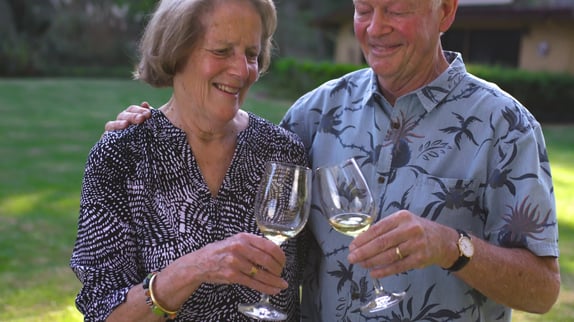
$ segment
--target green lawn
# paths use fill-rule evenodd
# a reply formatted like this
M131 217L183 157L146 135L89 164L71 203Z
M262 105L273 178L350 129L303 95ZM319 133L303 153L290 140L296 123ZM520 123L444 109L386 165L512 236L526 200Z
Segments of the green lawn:
M169 97L169 91L153 89L134 81L109 80L61 79L0 80L0 321L82 321L74 306L74 296L80 285L68 267L68 262L75 237L80 188L84 165L88 151L101 135L104 123L130 104L135 104L145 99L155 106L162 104ZM574 127L558 126L546 126L545 130L555 181L560 223L561 261L563 287L559 302L549 314L542 316L516 313L515 321L570 321L574 315L574 166ZM280 119L290 102L269 99L270 94L256 87L252 97L246 104L249 109L276 122Z

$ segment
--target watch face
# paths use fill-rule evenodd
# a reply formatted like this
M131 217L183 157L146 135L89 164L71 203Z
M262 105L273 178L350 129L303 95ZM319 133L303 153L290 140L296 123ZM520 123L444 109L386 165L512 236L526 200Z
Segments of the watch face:
M472 257L474 252L474 248L472 243L470 239L466 237L464 237L460 239L459 247L460 245L460 250L464 256L468 257Z

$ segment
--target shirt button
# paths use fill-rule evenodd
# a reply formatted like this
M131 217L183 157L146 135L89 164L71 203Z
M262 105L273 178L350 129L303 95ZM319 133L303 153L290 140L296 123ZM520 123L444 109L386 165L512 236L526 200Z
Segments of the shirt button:
M381 184L385 183L385 178L386 177L380 176L378 178L378 183Z
M399 122L392 122L391 125L392 128L395 129L399 129L400 125Z

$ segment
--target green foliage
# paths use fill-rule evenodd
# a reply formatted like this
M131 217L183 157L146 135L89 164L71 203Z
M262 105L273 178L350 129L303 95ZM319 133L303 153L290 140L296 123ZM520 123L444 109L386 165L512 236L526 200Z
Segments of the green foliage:
M131 15L135 16L139 16L148 14L148 13L152 12L159 0L112 0L117 4L121 6L128 6L130 11Z
M97 67L103 70L120 66L131 66L135 60L135 49L141 28L142 14L130 14L129 7L116 4L117 0L102 0L60 1L56 2L46 1L22 0L12 2L10 12L3 13L13 19L12 33L0 38L0 58L3 62L0 66L0 75L17 76L60 75L81 67ZM145 1L124 1L132 3L137 8L144 8Z
M479 77L494 83L513 96L528 108L539 121L557 123L574 122L574 76L563 74L556 74L544 72L532 72L514 69L473 65L468 67L468 71ZM329 62L317 62L306 60L299 60L295 58L282 58L274 61L270 70L271 80L276 87L285 91L281 94L290 97L296 97L331 79L337 78L345 74L366 66L362 65L336 64Z
M477 76L495 83L500 87L515 97L531 111L539 121L544 122L564 123L565 122L574 122L574 91L574 76L570 75L544 72L532 72L514 69L498 67L479 66L471 65L468 70Z
M0 44L0 61L8 63L0 64L0 75L12 76L16 75L20 75L24 76L29 75L33 75L37 73L38 57L35 46L31 42L27 40L28 36L22 35L18 37L14 36L4 36Z
M321 62L317 62L309 60L302 60L295 58L290 57L286 58L273 60L269 73L269 82L273 84L276 88L281 90L280 95L294 99L327 81L336 78L365 66L360 66L349 64L337 64L325 61Z

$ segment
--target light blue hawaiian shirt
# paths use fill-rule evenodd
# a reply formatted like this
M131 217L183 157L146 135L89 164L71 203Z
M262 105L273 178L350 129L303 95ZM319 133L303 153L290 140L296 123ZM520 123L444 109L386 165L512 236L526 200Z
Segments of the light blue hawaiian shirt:
M467 72L460 53L444 52L451 65L442 75L426 86L401 97L391 106L380 93L374 72L369 67L328 82L300 98L286 114L281 125L299 134L306 146L313 167L337 163L353 156L357 160L378 202L378 217L382 218L400 209L407 209L425 218L467 231L493 244L505 247L526 247L538 256L558 256L558 232L554 196L549 163L540 124L519 102L495 85L475 77ZM359 311L361 303L373 296L373 287L367 271L352 265L346 259L351 238L332 230L320 211L318 200L314 200L309 226L317 242L312 247L303 288L303 320L316 322L357 321L511 321L511 310L487 298L438 265L414 270L380 280L387 290L406 291L406 298L392 309L366 315Z

